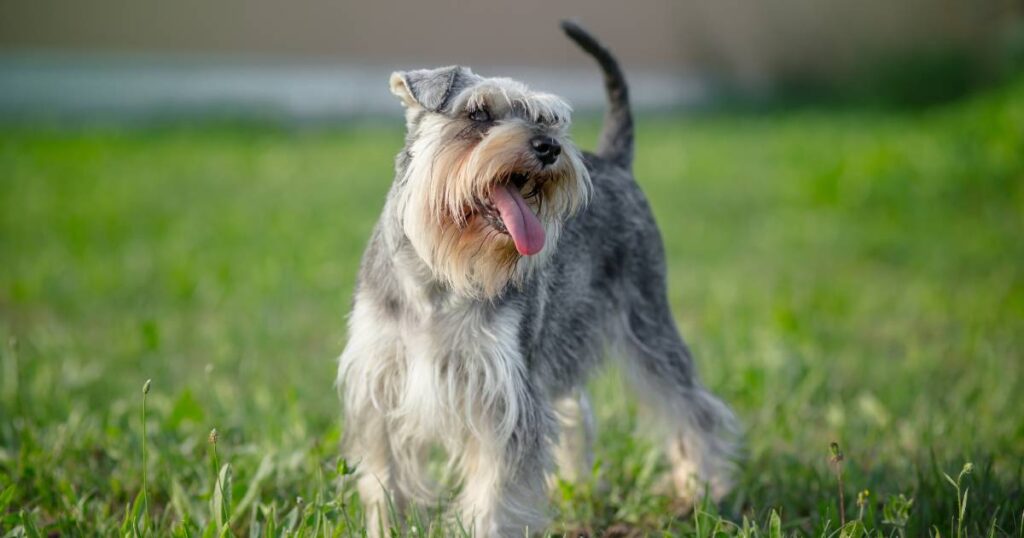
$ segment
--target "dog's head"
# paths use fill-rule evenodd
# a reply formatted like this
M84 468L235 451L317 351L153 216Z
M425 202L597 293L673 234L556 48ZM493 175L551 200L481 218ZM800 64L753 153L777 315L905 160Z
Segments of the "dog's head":
M586 202L591 183L580 154L567 135L571 109L562 99L550 94L531 91L523 84L506 78L483 78L462 67L452 67L394 73L390 80L391 91L405 104L408 132L406 148L399 157L395 194L396 208L405 233L418 254L437 277L462 294L479 297L494 297L510 283L518 283L554 250L563 221Z

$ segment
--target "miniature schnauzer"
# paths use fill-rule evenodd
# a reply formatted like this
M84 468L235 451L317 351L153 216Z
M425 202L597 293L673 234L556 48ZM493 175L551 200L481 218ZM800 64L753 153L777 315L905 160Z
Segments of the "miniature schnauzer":
M632 176L633 124L624 77L611 53L579 25L566 21L562 29L603 68L609 107L595 153L582 152L569 140L570 106L560 98L506 78L485 78L459 66L393 73L389 87L406 108L407 140L396 160L396 176L362 261L349 324L349 341L341 356L338 381L344 395L346 455L357 465L358 487L371 536L389 527L407 502L430 502L432 489L424 464L429 447L442 446L461 485L453 513L475 536L509 536L544 531L548 486L557 459L560 475L570 480L590 473L592 428L583 384L607 354L618 357L640 395L661 417L676 491L688 503L705 494L717 499L729 489L734 421L731 411L700 384L690 352L677 330L666 294L666 269L662 241L647 201Z

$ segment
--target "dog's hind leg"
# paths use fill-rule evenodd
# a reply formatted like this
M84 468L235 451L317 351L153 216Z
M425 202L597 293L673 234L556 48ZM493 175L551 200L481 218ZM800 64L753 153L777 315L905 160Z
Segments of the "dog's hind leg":
M677 493L682 501L690 506L707 493L714 500L718 500L730 489L736 431L733 413L700 383L690 352L678 332L664 292L663 276L650 272L638 285L624 312L621 346L626 356L625 369L642 402L654 410L659 423L667 433L667 453L672 465L672 479Z
M582 387L556 401L554 406L560 425L559 441L554 453L558 478L575 483L585 479L592 469L593 465L594 422L592 410L586 392Z

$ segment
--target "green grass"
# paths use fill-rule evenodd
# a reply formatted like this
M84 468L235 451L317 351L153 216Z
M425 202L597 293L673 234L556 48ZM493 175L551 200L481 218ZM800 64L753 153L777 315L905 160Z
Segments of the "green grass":
M714 535L840 534L837 470L841 470L848 535L1022 535L1024 512L1024 83L945 108L914 114L820 111L692 118L641 118L636 173L654 206L668 246L672 303L708 384L734 406L746 429L745 453L736 490L717 507L701 506L694 517L677 517L670 498L660 493L664 467L643 432L643 420L612 374L594 379L600 440L592 480L553 491L556 530ZM354 126L340 130L300 130L212 125L139 130L3 128L0 140L0 534L359 535L359 505L336 449L343 426L333 380L358 259L391 179L392 160L403 139L397 126ZM433 511L415 515L418 530L441 534ZM577 133L585 147L595 138L593 122ZM845 459L833 465L828 444L838 441ZM142 427L143 384L152 378ZM956 480L967 461L974 469Z

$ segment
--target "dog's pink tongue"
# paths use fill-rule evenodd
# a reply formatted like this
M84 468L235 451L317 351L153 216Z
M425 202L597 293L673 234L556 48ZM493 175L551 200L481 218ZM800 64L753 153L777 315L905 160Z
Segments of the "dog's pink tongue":
M495 189L492 195L492 201L496 206L505 226L512 238L519 253L527 256L535 254L542 250L545 240L545 233L540 221L527 204L517 188L511 185L502 185Z

